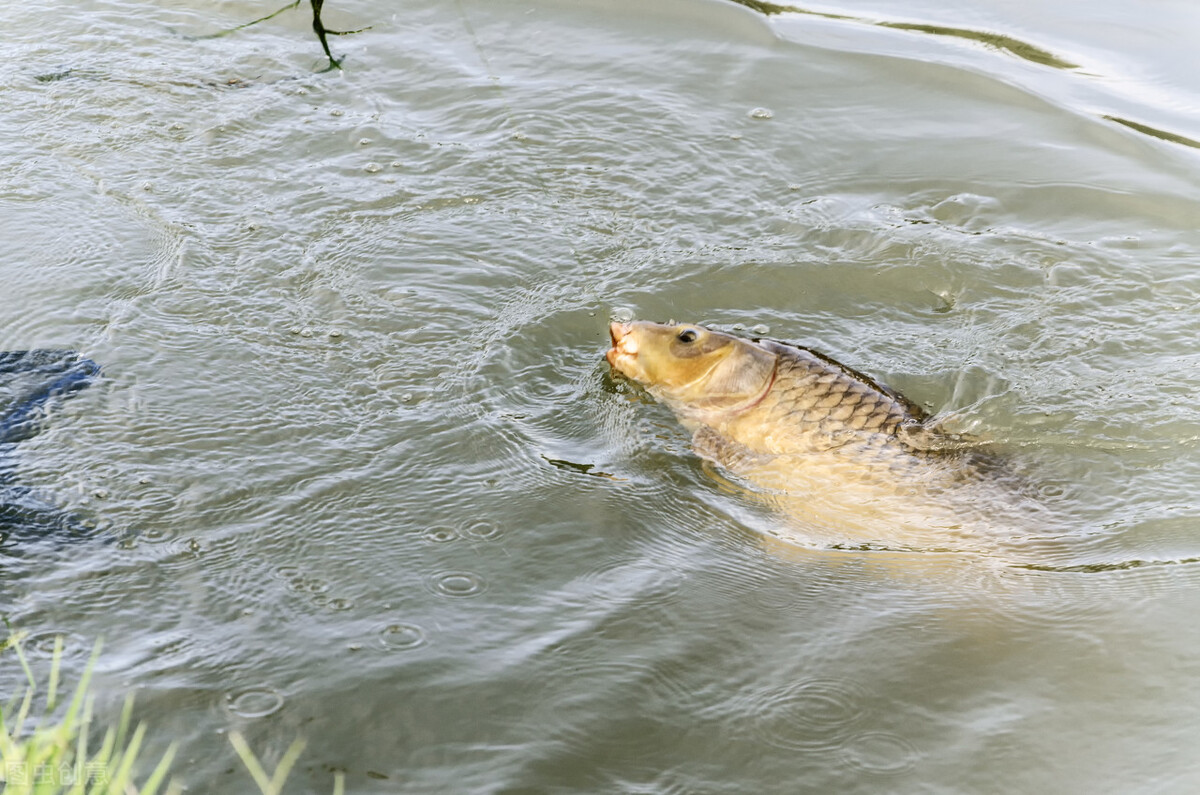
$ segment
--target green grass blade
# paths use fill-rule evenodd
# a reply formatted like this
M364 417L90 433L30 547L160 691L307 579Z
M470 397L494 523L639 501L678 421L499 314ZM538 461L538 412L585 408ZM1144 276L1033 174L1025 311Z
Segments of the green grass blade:
M97 640L91 657L82 674L64 718L64 722L74 725L87 697L94 668L101 649L101 642Z
M258 759L249 748L243 736L238 731L230 732L229 739L235 750L245 765L261 791L265 795L270 795L272 783Z
M54 648L48 686L47 707L47 712L52 712L55 708L57 704L57 694L60 671L61 660L63 651L63 635L55 635Z
M279 763L271 780L271 795L277 795L282 792L283 785L292 768L305 747L305 742L298 738L290 746Z
M24 729L24 724L30 712L34 690L31 688L26 691L12 729L12 733L14 737L19 737Z
M111 727L106 730L101 747L93 757L88 761L88 765L94 769L108 770L113 761L113 753L115 742L115 732Z
M123 794L130 785L132 777L134 764L144 736L144 726L139 725L134 732L127 746L116 755L119 760L117 768L109 784L110 791Z
M11 645L17 655L19 661L29 683L30 689L36 689L36 681L26 659L20 640L25 636L22 635L13 641Z
M142 785L139 795L154 795L168 773L169 766L174 757L176 750L176 744L172 743L155 769Z
M94 702L94 698L89 696L85 700L81 717L78 723L78 733L74 764L74 774L75 782L69 795L80 795L84 793L87 781L87 760L88 738Z
M131 721L133 702L132 694L126 697L121 714L118 725L115 744L117 748L123 748L126 744L126 739Z

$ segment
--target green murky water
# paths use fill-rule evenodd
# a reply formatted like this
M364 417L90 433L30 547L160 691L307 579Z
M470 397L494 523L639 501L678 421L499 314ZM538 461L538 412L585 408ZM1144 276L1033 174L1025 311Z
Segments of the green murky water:
M339 769L352 792L1193 792L1199 784L1200 610L1199 402L1200 86L1194 45L1200 14L1191 3L990 3L866 2L816 7L710 1L329 3L326 25L371 30L332 41L347 68L327 74L303 10L223 38L195 39L275 10L270 4L80 0L70 10L35 0L6 10L0 167L0 349L73 346L105 365L105 378L22 447L21 478L55 502L90 516L123 542L25 554L3 579L3 613L34 637L38 665L54 632L67 635L67 666L77 673L100 636L100 716L114 719L130 689L153 732L151 753L180 742L179 776L193 792L250 791L226 734L236 728L271 762L299 735L309 740L291 791L328 792ZM948 554L896 561L888 553L776 549L761 542L777 519L707 475L668 412L611 380L601 359L612 315L751 326L824 350L1001 443L1059 521L1046 530L1047 570L984 565Z

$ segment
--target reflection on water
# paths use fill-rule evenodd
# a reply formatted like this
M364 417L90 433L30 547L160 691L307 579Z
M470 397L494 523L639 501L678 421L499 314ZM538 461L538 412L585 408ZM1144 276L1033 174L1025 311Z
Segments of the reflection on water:
M327 69L340 68L341 64L332 54L328 42L328 35L346 35L362 32L362 30L348 31L336 31L327 29L324 25L321 14L323 6L323 0L311 0L309 5L312 13L312 27L329 62ZM191 37L193 41L197 38L215 38L238 32L274 18L280 14L293 9L300 5L300 0L295 1L271 13L253 20L204 37Z
M816 10L793 5L745 0L729 0L753 11L769 16L791 14L853 24L953 38L979 43L990 49L1011 55L1035 65L1071 71L1085 80L1100 79L1095 85L1116 86L1128 76L1119 72L1104 74L1108 70L1097 66L1084 67L1046 49L1006 33L936 24L873 18L869 16ZM1187 146L1196 146L1195 139L1139 121L1128 119L1119 114L1099 113L1100 118L1117 123L1142 134ZM1120 27L1104 19L1105 13L1093 19L1093 25L1102 32L1105 27ZM1085 43L1092 32L1085 26L1081 28L1072 21L1071 26ZM1157 92L1154 86L1141 86L1139 92L1144 98ZM1072 20L1071 10L1065 6L1060 12L1064 20ZM918 1L908 13L921 14L922 4ZM1159 96L1169 106L1176 106L1179 100ZM898 16L903 13L901 9L889 7L887 12ZM1182 29L1190 29L1190 20L1180 23ZM1021 25L1021 18L1013 18L1012 23ZM1079 93L1080 84L1075 84L1075 93ZM1166 25L1169 15L1161 21ZM1154 54L1162 58L1162 51ZM1093 108L1080 108L1090 112ZM1148 35L1146 39L1159 38Z
M1195 148L1200 148L1200 141L1173 133L1155 128L1145 124L1111 115L1104 115L1104 118L1117 123L1144 134L1162 140Z
M270 766L301 735L310 741L293 779L303 791L328 792L339 769L353 792L501 791L771 792L784 780L807 792L1129 789L1194 785L1196 560L1197 320L1195 133L1185 115L1196 73L1177 57L1187 9L1154 2L1109 40L1116 4L1095 4L1063 25L1041 6L804 13L760 13L727 2L413 4L398 12L366 0L325 8L327 26L372 29L338 41L345 69L321 74L304 13L285 14L232 36L188 41L180 36L231 28L257 13L186 2L155 9L134 0L99 0L66 17L35 1L10 9L0 206L9 244L1 261L0 350L71 347L104 364L106 376L22 445L13 476L49 505L84 516L122 543L25 554L3 574L3 612L14 627L66 636L65 666L80 670L100 635L98 718L116 720L125 693L136 690L153 757L178 740L191 788L237 791L246 784L223 734L236 728ZM968 433L990 439L1050 514L1033 520L1020 501L999 503L1025 521L1021 568L978 554L780 543L777 514L708 477L672 416L606 374L608 318L684 318L805 343L872 373Z
M767 15L790 13L808 15L834 20L849 21L892 29L925 33L933 35L954 37L978 42L1037 64L1060 69L1077 69L1077 66L1041 48L1007 35L945 26L889 21L877 21L845 14L822 12L791 5L762 2L755 0L730 0L738 4Z

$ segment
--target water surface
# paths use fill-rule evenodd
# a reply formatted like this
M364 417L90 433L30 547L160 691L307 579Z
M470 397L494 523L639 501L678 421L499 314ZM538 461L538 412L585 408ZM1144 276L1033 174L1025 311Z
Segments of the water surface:
M92 518L114 542L21 552L3 580L4 613L43 650L61 632L75 673L101 636L99 716L114 719L130 689L153 732L150 755L180 742L179 775L192 792L251 791L225 736L236 728L272 763L298 735L310 742L291 783L295 791L328 792L339 769L353 792L722 792L1193 791L1197 785L1200 519L1197 503L1200 165L1194 7L1161 0L1129 10L1121 3L869 3L819 7L717 2L347 2L325 9L329 28L371 30L332 41L346 69L327 72L302 10L222 38L197 38L274 11L263 4L92 0L61 10L35 0L8 11L0 136L0 219L9 242L1 259L0 348L74 347L105 366L105 379L58 412L46 433L22 445L19 475L46 499ZM786 548L764 542L778 519L707 474L669 413L610 377L602 359L608 318L634 316L750 328L821 349L999 444L1058 520L1044 528L1045 566L1016 568L956 555Z

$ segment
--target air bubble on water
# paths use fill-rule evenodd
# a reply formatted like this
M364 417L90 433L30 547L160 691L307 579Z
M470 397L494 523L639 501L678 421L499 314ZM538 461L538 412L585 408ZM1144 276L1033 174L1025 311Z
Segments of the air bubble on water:
M487 520L478 520L467 525L463 528L463 532L467 535L473 537L486 540L492 540L498 538L502 532L499 526Z
M140 538L148 543L161 543L173 538L173 533L165 527L152 527L140 533Z
M459 534L453 529L448 527L434 527L426 530L422 533L423 538L428 541L436 543L444 543L456 540Z
M340 117L344 115L345 111L340 109L334 109L330 111L330 115L336 117Z
M391 168L398 169L403 167L403 163L399 160L395 160L390 163Z
M360 146L367 146L372 143L372 139L364 137L364 138L359 139L358 144Z
M773 118L773 112L766 108L758 107L748 111L748 116L753 119L760 120L765 120Z
M313 335L313 329L306 327L300 329L297 333L302 337L311 338Z
M1047 483L1041 486L1038 490L1041 495L1045 497L1060 497L1065 493L1065 489L1061 484Z
M328 330L328 336L332 338L339 338L343 336L343 332L339 329L335 329Z
M439 594L452 597L468 597L475 596L486 590L486 582L478 575L468 572L446 572L431 578L430 583L432 590Z
M750 326L750 331L756 334L760 335L764 335L769 334L770 330L769 326L765 324L757 324L751 327Z
M634 311L628 307L615 307L610 313L610 317L613 321L623 323L631 321L634 317Z
M226 706L231 713L244 718L257 718L269 716L281 709L284 703L284 697L272 688L266 687L257 687L226 694Z
M54 654L56 646L60 637L64 654L74 649L81 649L84 645L83 638L76 633L51 629L31 633L23 639L24 648L32 652L49 656Z
M416 648L425 643L425 634L421 627L412 624L394 623L383 627L378 633L379 642L383 648L393 650L404 650Z
M373 162L368 162L363 168L364 171L368 173L376 173L382 170L383 168L380 164Z

